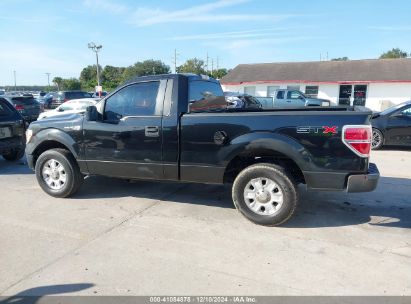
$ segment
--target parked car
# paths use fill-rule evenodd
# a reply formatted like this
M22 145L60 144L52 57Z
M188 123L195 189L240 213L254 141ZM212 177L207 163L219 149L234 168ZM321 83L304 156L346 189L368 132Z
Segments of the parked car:
M4 96L4 98L8 100L22 116L26 122L31 123L29 122L36 121L40 113L44 111L44 106L40 103L30 94L24 94L21 96Z
M37 181L44 191L53 197L68 197L78 191L86 175L99 175L130 179L145 179L220 184L232 184L232 196L235 207L248 219L257 224L273 226L287 221L296 209L298 198L298 183L306 183L307 189L356 192L365 192L375 190L379 177L377 166L369 163L371 140L370 111L360 111L354 108L324 107L238 111L223 110L216 105L227 104L219 82L209 77L187 74L167 74L133 78L94 106L89 106L85 115L66 115L58 119L46 119L33 122L27 131L27 143L26 154L29 167L35 170Z
M296 90L289 90L282 89L275 91L274 96L275 96L273 102L274 107L291 107L314 106L330 106L330 100L325 99L321 99L309 97L305 95L300 91Z
M4 98L0 97L0 154L5 159L9 161L14 161L24 157L25 141L25 124L23 118L19 112L11 105L9 101Z
M51 104L54 98L55 99L57 96L57 92L50 92L46 94L41 101L43 104L45 109L49 109L51 108Z
M371 122L373 130L372 149L378 149L386 145L411 146L411 101L408 101L389 108L382 112L373 114Z
M92 94L82 91L59 91L56 96L54 100L54 97L51 103L51 108L53 109L57 107L68 100L86 98L92 98Z
M262 104L254 97L250 95L232 92L224 92L224 95L226 99L227 103L227 108L248 109L262 109Z
M79 113L83 113L85 112L87 107L93 105L94 105L98 102L93 98L84 98L82 99L76 99L70 100L62 104L56 108L56 109L44 112L39 115L38 120L52 117L54 118L62 115L69 114Z

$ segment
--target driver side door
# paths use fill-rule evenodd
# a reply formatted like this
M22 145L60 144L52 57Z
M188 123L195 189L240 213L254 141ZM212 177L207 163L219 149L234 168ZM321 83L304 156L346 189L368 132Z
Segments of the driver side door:
M167 80L134 83L122 88L104 100L101 111L103 116L101 121L85 121L83 127L84 133L84 152L87 165L90 173L94 174L128 178L163 179L162 146L162 117L164 94L167 84Z
M411 145L411 106L408 106L394 113L388 118L386 130L386 144L401 145Z

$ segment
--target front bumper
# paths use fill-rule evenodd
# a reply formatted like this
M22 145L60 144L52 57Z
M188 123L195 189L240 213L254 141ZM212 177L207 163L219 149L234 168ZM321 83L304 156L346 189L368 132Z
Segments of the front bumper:
M369 169L367 174L354 175L350 175L348 178L347 185L347 192L355 193L356 192L368 192L373 191L376 187L377 186L380 174L376 165L372 163L369 164Z

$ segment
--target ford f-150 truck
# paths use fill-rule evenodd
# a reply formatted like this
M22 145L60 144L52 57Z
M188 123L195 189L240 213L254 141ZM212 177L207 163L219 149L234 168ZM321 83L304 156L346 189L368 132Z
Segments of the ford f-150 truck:
M34 169L39 184L44 191L55 197L67 197L73 195L80 187L86 175L101 175L129 179L148 179L217 184L232 183L232 197L235 207L248 219L257 224L273 226L283 223L290 218L296 208L298 199L297 185L303 182L309 190L327 190L357 192L372 191L377 185L379 174L375 165L368 163L371 141L370 112L338 107L311 107L263 110L259 109L228 109L219 81L207 77L190 74L171 74L135 78L129 81L104 98L95 106L90 106L84 115L74 114L41 120L32 123L26 133L27 142L26 155L29 166Z

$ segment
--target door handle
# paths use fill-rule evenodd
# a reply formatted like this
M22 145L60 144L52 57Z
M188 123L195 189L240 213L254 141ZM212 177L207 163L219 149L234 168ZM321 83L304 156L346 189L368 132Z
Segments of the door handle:
M157 126L146 126L145 129L145 136L148 137L159 137L159 127Z

